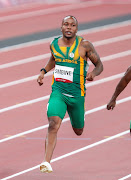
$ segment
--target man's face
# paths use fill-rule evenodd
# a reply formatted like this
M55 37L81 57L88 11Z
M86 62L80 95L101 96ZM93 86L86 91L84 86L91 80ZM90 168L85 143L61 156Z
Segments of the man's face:
M75 19L71 17L66 17L65 19L64 17L64 21L63 19L61 30L63 34L63 36L69 39L74 37L77 32L78 28L78 25Z

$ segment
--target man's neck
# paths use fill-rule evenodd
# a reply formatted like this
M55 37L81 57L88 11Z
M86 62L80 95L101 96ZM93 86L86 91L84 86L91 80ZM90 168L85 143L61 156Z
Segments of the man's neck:
M72 46L72 45L74 42L76 38L76 36L72 37L74 38L70 38L62 37L61 42L63 45L68 46Z

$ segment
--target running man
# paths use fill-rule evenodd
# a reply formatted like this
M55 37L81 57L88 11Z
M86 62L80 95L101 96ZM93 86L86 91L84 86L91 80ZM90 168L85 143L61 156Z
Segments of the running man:
M72 126L74 131L78 136L82 134L84 126L84 116L85 110L84 106L85 96L85 80L91 81L103 71L103 66L99 56L93 46L89 41L85 40L81 37L76 35L78 28L78 24L77 19L73 16L66 16L62 22L61 31L63 35L53 40L50 46L51 52L51 56L47 64L41 71L37 81L40 86L43 84L44 75L52 69L55 68L54 70L52 86L52 92L48 104L47 113L49 124L48 131L45 143L45 156L43 161L40 166L40 172L51 172L53 171L50 163L52 156L56 143L57 137L57 133L60 127L63 118L64 118L66 111L68 112ZM94 65L95 66L92 72L87 73L88 67L87 59L89 58Z
M125 88L131 80L131 65L126 71L124 75L119 82L116 87L114 94L113 93L112 97L107 105L107 110L113 110L116 104L116 100L119 95Z

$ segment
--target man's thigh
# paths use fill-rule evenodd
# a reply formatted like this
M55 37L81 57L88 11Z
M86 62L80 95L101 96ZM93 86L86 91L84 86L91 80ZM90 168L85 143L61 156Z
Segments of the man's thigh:
M75 97L77 98L72 98L72 102L73 101L69 106L68 104L67 110L70 117L70 119L71 123L74 128L80 129L84 127L84 123L85 111L85 98L83 97Z
M47 116L49 117L53 116L57 116L61 118L62 119L64 118L67 108L67 106L65 102L64 103L63 95L60 93L56 91L54 91L53 93L52 91L47 107Z

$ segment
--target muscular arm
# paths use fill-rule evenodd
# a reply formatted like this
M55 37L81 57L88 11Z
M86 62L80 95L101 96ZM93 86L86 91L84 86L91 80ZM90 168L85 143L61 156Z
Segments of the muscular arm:
M95 67L92 72L88 73L86 79L90 81L91 81L95 78L94 77L99 75L103 70L103 65L98 54L97 53L94 47L89 41L85 41L84 44L85 49L86 47L86 52L87 56L91 61L94 65Z
M46 71L48 72L55 67L55 60L52 54L52 52L50 58L45 67ZM41 72L44 73L44 71Z
M116 104L116 100L119 95L125 88L131 80L131 65L127 70L125 74L121 79L116 87L115 91L110 101L107 105L107 109L109 110L114 108Z
M48 72L55 67L55 60L52 54L52 52L49 60L45 67L45 70ZM43 83L44 75L45 73L43 69L40 73L40 74L37 79L38 84L41 86Z

